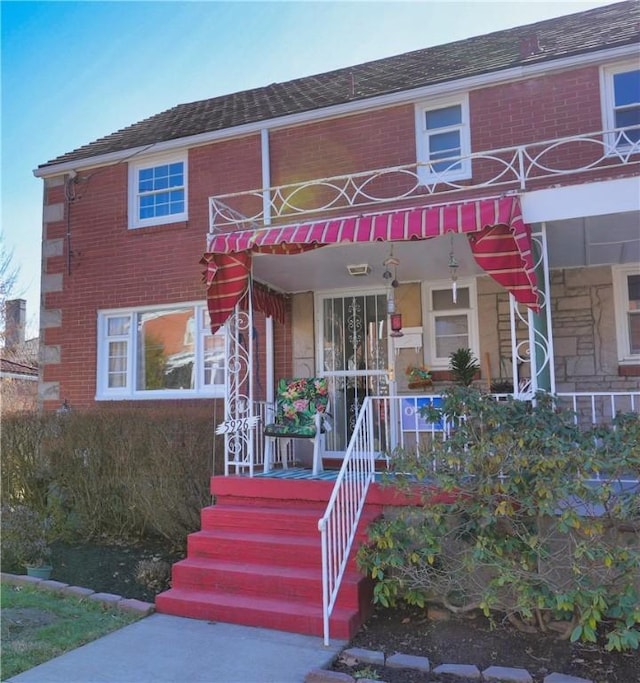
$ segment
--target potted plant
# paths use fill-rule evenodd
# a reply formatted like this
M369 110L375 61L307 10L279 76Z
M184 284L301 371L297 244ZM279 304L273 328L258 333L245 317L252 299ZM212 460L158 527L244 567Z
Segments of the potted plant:
M6 562L26 568L28 575L46 579L50 578L52 570L51 561L51 550L47 538L50 523L50 519L23 505L11 506L5 504L2 508L2 532L1 541L3 558Z
M408 379L408 387L411 389L420 389L432 386L432 380L430 371L428 367L423 365L410 365L406 368L405 373Z
M449 369L455 381L464 386L470 386L474 380L475 376L480 369L478 362L470 348L459 348L450 354L449 359Z

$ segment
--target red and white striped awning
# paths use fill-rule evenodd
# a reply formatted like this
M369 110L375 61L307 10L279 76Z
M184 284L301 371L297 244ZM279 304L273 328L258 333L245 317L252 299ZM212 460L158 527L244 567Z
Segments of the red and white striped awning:
M423 206L376 214L315 221L283 226L274 226L215 235L210 239L208 251L203 257L212 325L215 329L223 324L247 289L251 267L251 253L295 254L330 244L422 240L453 233L468 234L471 248L477 263L492 277L513 294L518 302L537 310L538 300L529 226L523 223L519 198L514 196L484 199L438 206Z

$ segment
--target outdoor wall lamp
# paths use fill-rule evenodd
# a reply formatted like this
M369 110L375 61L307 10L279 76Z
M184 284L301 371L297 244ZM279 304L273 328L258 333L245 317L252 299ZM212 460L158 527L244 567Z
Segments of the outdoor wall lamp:
M399 337L403 336L402 327L402 313L392 313L390 316L390 324L392 332L390 336L395 337Z

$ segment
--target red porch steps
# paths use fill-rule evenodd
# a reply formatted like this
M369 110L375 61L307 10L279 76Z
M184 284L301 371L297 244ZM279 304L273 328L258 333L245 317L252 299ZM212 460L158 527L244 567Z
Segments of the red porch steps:
M201 510L202 530L189 536L186 559L174 565L172 573L172 589L155 597L157 610L166 614L268 628L317 636L323 636L321 557L320 535L316 524L324 513L334 482L236 477L215 477L211 485L217 504ZM354 548L330 622L331 638L350 639L369 615L372 608L372 582L360 574L356 567ZM366 505L359 529L359 538L364 539L367 525L381 513L381 504Z

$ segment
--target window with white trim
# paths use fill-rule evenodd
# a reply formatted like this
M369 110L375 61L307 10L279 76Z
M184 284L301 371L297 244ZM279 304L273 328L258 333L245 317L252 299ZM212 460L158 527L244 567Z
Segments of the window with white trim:
M129 167L129 228L135 228L188 220L187 201L187 161L185 155L172 155L130 162Z
M620 362L640 363L640 265L631 265L614 267L613 272L614 300L615 304L618 357Z
M456 299L454 303L451 281L425 283L423 300L425 304L424 319L426 323L426 338L425 361L431 367L437 369L448 369L450 354L460 348L469 348L479 357L477 310L477 300L475 280L458 280Z
M640 71L636 62L604 68L602 72L602 87L603 119L605 130L622 129L605 137L610 154L630 148L640 142Z
M418 103L415 108L418 175L421 182L430 183L467 178L471 176L470 149L470 134L468 96L452 99Z
M212 336L209 326L209 316L205 305L197 304L124 310L104 311L98 313L97 400L163 398L191 398L201 396L223 396L225 388L225 335L222 329Z

